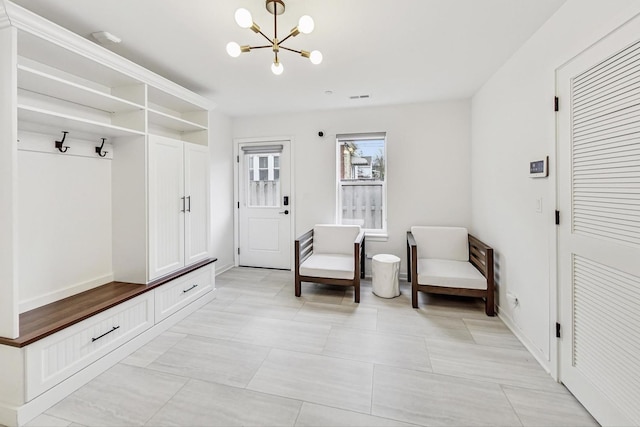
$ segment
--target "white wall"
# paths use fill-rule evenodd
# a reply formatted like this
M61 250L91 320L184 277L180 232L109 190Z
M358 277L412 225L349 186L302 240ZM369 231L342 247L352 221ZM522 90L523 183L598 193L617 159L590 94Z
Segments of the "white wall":
M18 246L20 285L20 307L22 312L113 280L112 265L112 201L111 160L43 152L18 151L18 207L19 223L18 232L21 237ZM24 132L19 135L23 144L33 140L46 138L36 134ZM76 149L81 142L67 138L65 143Z
M587 0L569 0L484 86L472 99L472 224L479 237L495 247L497 258L496 272L499 295L500 315L544 366L556 373L555 338L552 330L556 320L555 257L555 227L554 222L555 200L555 114L552 107L555 94L555 70L566 62L640 11L640 1L622 0L609 1ZM551 172L549 179L532 179L528 177L529 161L543 158L550 155ZM519 305L515 307L507 302L507 291L518 297ZM542 213L536 213L536 199L542 199Z
M211 170L211 218L212 256L217 257L216 270L221 271L234 265L233 244L234 240L233 223L233 150L231 130L231 119L216 110L211 110L209 117L209 145L211 160L210 166Z
M335 223L336 199L336 134L371 132L387 132L387 166L388 242L367 242L367 253L392 253L402 258L402 265L406 265L406 232L411 225L430 224L469 226L470 222L470 100L371 108L366 108L244 118L238 118L233 121L233 138L247 138L281 136L292 137L295 190L292 202L296 213L295 236L299 235L317 223ZM318 137L318 131L324 131L324 137Z

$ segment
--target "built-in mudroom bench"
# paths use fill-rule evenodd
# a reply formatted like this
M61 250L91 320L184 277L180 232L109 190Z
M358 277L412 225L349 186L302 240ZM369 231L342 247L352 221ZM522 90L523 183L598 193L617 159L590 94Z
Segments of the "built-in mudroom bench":
M209 259L179 270L170 275L144 285L124 282L112 282L20 314L20 336L15 339L0 338L0 345L11 347L3 350L4 355L14 352L13 357L20 360L23 370L18 370L24 377L24 390L20 385L21 381L11 371L0 377L0 387L2 395L15 394L24 394L26 402L32 402L24 406L26 416L39 413L94 377L192 312L213 299L215 286L214 259Z
M23 425L215 297L215 258L211 252L210 155L209 111L215 107L209 100L7 0L0 1L0 213L0 425Z

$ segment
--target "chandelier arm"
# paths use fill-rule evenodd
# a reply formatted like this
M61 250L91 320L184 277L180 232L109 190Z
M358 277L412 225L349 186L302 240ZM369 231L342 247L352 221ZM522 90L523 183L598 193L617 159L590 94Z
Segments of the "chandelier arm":
M267 40L271 43L273 44L273 40L271 39L260 30L258 30L258 33L261 35Z
M263 45L261 46L250 46L250 49L257 49L268 48L272 48L272 45Z
M303 53L299 50L297 50L289 48L282 46L279 47L282 49L287 50L298 54L302 54Z
M288 39L294 35L294 33L292 32L283 39L278 43L282 44L283 43Z

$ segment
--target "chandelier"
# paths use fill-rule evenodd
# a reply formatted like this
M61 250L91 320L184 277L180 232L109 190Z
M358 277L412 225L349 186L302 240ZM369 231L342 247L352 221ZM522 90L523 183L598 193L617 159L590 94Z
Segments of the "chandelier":
M272 39L268 37L253 20L251 14L247 9L241 8L235 12L235 19L237 24L243 28L248 28L264 37L270 43L265 45L255 46L244 45L242 46L235 42L228 43L226 49L228 54L233 57L238 57L241 53L245 53L255 49L271 48L274 54L274 61L271 67L272 72L277 75L283 74L283 66L279 59L279 53L281 49L296 53L308 59L314 64L320 64L323 58L322 53L316 50L310 52L303 50L296 50L281 45L291 37L295 37L301 33L308 34L312 32L314 28L314 21L310 16L305 15L300 18L297 26L292 29L286 37L281 40L278 39L278 34L277 17L285 12L285 7L284 0L266 0L266 10L274 16L274 35Z

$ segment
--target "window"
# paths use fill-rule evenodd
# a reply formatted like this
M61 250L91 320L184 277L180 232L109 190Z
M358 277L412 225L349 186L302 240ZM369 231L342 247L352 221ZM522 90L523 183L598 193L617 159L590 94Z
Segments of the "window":
M370 234L385 234L386 227L386 133L372 133L370 134L346 134L337 136L337 168L338 172L337 193L338 204L337 222L341 224L358 224Z

